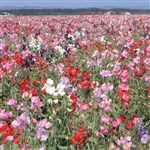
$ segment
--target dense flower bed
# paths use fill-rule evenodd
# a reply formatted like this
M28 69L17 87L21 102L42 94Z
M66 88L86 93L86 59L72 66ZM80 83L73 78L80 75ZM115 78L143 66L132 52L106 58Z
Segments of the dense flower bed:
M0 38L0 150L11 149L46 150L54 150L58 149L63 150L86 150L105 150L140 149L146 150L150 149L149 131L150 129L150 53L150 15L104 15L95 16L27 16L29 17L21 16L20 17L14 16L1 18Z

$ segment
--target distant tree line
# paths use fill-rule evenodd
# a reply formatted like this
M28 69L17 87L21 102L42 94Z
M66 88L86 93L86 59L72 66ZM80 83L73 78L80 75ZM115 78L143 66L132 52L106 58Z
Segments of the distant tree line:
M109 9L93 8L84 8L72 9L70 8L66 9L68 8L62 9L63 8L59 8L57 9L19 9L5 10L1 11L1 15L3 11L4 12L7 12L11 14L18 15L73 15L88 11L96 13L100 12L103 13L110 11L116 11L114 12L119 13L130 12L132 14L150 14L150 10L134 9L129 9L117 8Z

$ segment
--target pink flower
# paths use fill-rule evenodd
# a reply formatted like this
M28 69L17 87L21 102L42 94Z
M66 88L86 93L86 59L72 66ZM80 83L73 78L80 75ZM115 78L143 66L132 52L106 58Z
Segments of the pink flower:
M99 105L100 108L102 108L106 107L106 105L104 101L101 101Z
M89 104L85 104L83 105L82 105L78 108L81 110L85 110L89 108Z
M25 112L23 113L18 117L17 116L16 120L14 120L11 124L14 128L19 127L17 128L22 128L29 124L30 123L30 119L26 114Z
M127 91L129 90L129 87L124 83L120 83L119 86L120 89Z
M103 134L107 134L108 132L108 131L104 126L103 128L101 125L100 130Z
M103 114L101 117L101 121L99 122L104 123L106 124L109 123L110 119L107 115Z
M119 145L121 145L122 144L124 149L126 150L130 150L132 144L133 143L129 141L131 141L131 137L130 136L126 136L124 137L120 137L120 139L119 139L115 142Z
M37 126L40 128L44 128L47 122L47 119L45 119L41 120L40 122L38 122Z
M109 146L108 150L120 150L120 148L117 148L115 144L112 142L109 144Z
M9 106L15 106L13 107L17 106L17 101L14 99L12 98L8 100L7 103Z
M121 78L122 82L126 82L124 83L128 82L129 76L129 74L127 70L123 70L122 74L121 75L122 77Z
M100 136L100 132L96 131L95 134L98 139Z
M125 49L122 53L122 56L126 58L128 58L128 53Z
M38 96L33 96L31 99L31 107L30 107L32 110L36 108L34 107L42 107L43 105L40 100Z
M53 126L52 125L50 122L49 123L48 121L45 125L45 128L48 129Z
M121 122L121 119L117 118L116 119L112 121L112 125L113 127L117 127Z
M13 116L12 112L9 112L5 111L5 109L1 110L0 111L0 119L7 119L13 117Z
M32 120L33 124L37 124L39 122L34 118L32 118Z

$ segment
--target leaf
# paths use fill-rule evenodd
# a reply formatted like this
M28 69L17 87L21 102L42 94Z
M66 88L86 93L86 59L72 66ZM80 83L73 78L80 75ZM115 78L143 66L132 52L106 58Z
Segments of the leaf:
M67 146L63 146L57 145L59 149L60 150L67 150L69 148Z
M20 150L19 146L17 144L13 144L12 149L13 150Z
M113 106L119 111L120 111L120 109L118 105L114 103L113 102Z
M72 150L74 150L74 146L72 145L71 144L69 148Z

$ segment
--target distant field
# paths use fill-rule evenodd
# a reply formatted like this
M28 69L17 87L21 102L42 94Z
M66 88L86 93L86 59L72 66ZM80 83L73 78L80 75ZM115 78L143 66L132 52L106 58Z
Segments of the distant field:
M46 16L4 16L0 17L1 26L0 27L0 150L91 150L135 150L150 150L150 140L149 135L150 129L149 125L150 111L150 15L68 15Z

